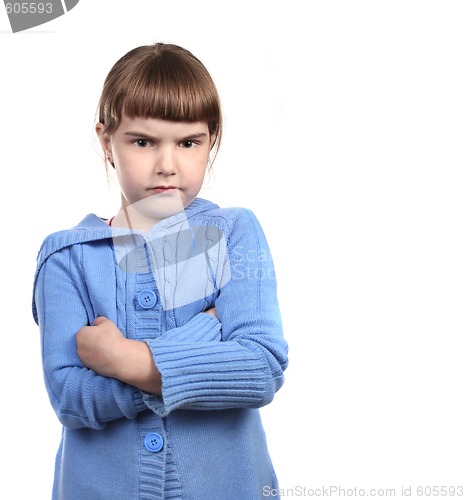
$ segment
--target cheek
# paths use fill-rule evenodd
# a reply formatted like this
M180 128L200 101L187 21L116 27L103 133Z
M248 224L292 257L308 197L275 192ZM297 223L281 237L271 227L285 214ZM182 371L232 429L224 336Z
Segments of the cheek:
M116 173L117 177L120 188L124 193L129 193L136 189L138 184L137 181L137 176L134 176L134 173L125 169L121 169L117 164Z
M204 180L205 175L206 171L206 166L204 162L196 166L196 168L191 169L188 174L188 178L190 183L193 187L197 187L201 186Z

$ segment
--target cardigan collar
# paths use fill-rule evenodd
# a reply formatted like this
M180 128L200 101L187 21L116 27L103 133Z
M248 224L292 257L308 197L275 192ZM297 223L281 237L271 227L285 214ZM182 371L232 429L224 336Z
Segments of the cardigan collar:
M145 233L137 230L110 227L105 220L92 213L85 216L83 220L73 228L52 233L43 242L37 256L37 264L34 278L33 289L33 297L32 306L34 319L37 321L37 313L35 301L35 290L39 273L42 266L47 259L54 253L72 245L107 239L130 236L138 238L151 239L173 231L179 230L180 226L186 224L186 230L189 225L189 219L198 214L218 207L219 206L207 200L200 198L195 198L191 204L182 211L159 222L155 226Z
M195 198L191 204L182 211L159 222L155 226L145 233L137 230L132 230L124 228L114 228L109 226L103 219L92 213L85 216L83 220L72 229L64 230L53 233L46 238L42 244L37 257L37 267L39 268L50 255L66 247L76 244L105 239L119 237L124 237L130 235L143 237L149 239L157 237L160 234L165 234L174 228L179 228L179 225L184 223L188 224L189 219L198 214L219 206L205 199Z

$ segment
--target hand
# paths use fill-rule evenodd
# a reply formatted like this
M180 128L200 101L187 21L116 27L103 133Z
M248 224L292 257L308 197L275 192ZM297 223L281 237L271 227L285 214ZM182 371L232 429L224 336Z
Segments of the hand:
M94 322L94 326L87 326L80 329L76 335L77 352L81 360L86 367L101 375L117 379L152 394L161 395L161 376L154 362L151 351L146 343L142 341L127 339L112 321L100 315Z
M209 314L215 318L217 318L216 311L216 307L213 307L209 309L203 312L205 312L205 313Z
M86 326L80 329L76 336L77 351L80 358L84 365L102 375L107 376L115 376L115 362L120 354L124 351L126 340L122 333L115 324L114 322L101 315L95 319L94 326Z

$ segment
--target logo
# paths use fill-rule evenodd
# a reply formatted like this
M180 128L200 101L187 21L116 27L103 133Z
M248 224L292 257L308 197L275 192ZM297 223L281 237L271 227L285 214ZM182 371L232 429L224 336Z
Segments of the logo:
M13 33L26 30L48 22L59 17L68 12L78 4L79 0L51 0L37 1L17 2L4 0L5 7Z
M113 248L116 262L121 270L126 273L135 273L144 275L141 282L153 278L158 289L160 302L165 312L200 300L207 301L218 294L219 290L231 280L231 270L226 240L222 230L213 225L196 226L187 218L179 192L173 194L158 194L150 196L127 206L120 214L120 226L112 229ZM134 228L148 216L155 220L164 220L145 233Z

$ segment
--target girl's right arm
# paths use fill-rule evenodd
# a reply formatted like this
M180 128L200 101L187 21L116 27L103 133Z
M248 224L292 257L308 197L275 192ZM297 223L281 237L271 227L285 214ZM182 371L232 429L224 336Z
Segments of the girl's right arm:
M51 255L42 266L39 273L35 294L40 330L42 359L45 383L51 403L60 421L64 426L72 428L87 427L100 430L110 421L121 418L133 419L143 410L147 409L140 392L137 388L114 379L102 376L84 366L77 353L76 344L76 333L84 326L91 324L94 318L90 318L73 275L73 269L68 248Z

